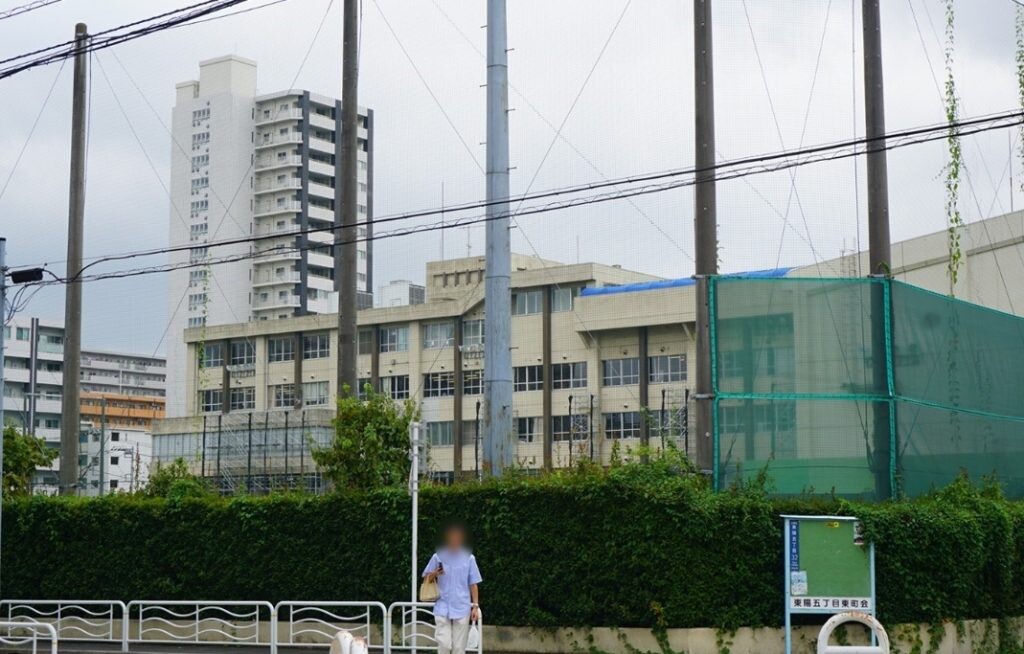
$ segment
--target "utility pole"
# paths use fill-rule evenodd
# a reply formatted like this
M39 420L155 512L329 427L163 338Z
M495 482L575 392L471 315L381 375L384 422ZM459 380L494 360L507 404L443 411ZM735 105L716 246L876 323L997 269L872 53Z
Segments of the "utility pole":
M887 178L887 165L884 93L880 24L880 0L863 0L862 14L864 49L865 103L866 135L868 139L867 160L869 252L869 275L886 279L891 276L891 254ZM873 447L871 468L874 475L877 500L887 499L893 496L891 457L895 451L889 413L893 408L891 403L875 402L873 414ZM892 389L888 387L887 367L890 360L887 348L885 290L882 283L872 284L871 300L873 392L891 397Z
M65 344L63 358L63 377L60 457L60 493L64 495L76 494L78 481L78 451L80 424L80 366L82 293L80 276L82 267L84 228L86 131L88 58L85 51L88 41L87 25L80 23L75 27L75 46L72 120L67 263L65 290Z
M359 19L358 0L344 0L343 33L342 92L341 169L342 180L341 205L340 255L339 286L339 312L337 380L337 395L341 397L347 385L350 393L358 394L357 351L357 242L358 134L359 119L358 110L358 23Z
M4 372L5 364L5 343L4 326L7 317L6 296L6 278L7 274L6 261L6 238L0 236L0 480L3 476L3 434L5 426L4 408L5 392ZM3 483L0 483L0 525L2 525ZM2 552L2 530L0 530L0 552Z
M104 396L101 400L101 413L99 443L99 495L103 496L105 492L104 486L105 482L106 450L105 446L106 432L106 416L107 398Z
M862 16L864 39L865 98L866 135L869 140L867 151L867 182L870 274L889 276L891 269L891 254L888 197L887 164L883 75L880 26L880 0L863 0Z
M708 302L709 278L717 275L718 242L717 238L714 101L712 19L711 0L694 0L695 130L695 162L696 166L694 202L695 257L696 385L697 466L703 471L710 472L713 464L713 415L712 358L710 336L710 314Z
M484 472L498 477L513 464L516 451L516 441L512 430L511 409L513 394L510 335L511 319L509 185L508 71L507 60L507 22L505 0L487 0L487 41L486 202L485 329L485 357L484 384L485 424Z

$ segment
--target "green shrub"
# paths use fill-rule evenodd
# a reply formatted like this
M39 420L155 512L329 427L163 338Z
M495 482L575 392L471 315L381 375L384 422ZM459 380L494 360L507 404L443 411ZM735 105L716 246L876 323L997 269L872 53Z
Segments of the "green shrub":
M421 496L420 565L426 562L441 525L453 517L467 522L483 574L482 601L490 623L515 625L719 627L778 625L782 619L781 513L860 515L877 548L877 586L881 619L890 622L1024 615L1024 506L962 481L932 496L913 501L865 505L822 499L770 499L755 487L713 494L702 480L667 462L649 464L424 489ZM16 500L5 505L3 532L3 595L8 597L138 599L331 599L399 601L409 596L409 498L403 488L313 496L151 498L119 495L89 500L35 497Z

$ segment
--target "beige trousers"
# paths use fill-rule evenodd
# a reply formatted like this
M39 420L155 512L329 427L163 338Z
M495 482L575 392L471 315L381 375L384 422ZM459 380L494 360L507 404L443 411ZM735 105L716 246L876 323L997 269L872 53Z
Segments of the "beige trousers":
M438 648L438 654L465 654L468 639L470 622L468 616L461 619L451 619L435 615L436 628L435 632Z

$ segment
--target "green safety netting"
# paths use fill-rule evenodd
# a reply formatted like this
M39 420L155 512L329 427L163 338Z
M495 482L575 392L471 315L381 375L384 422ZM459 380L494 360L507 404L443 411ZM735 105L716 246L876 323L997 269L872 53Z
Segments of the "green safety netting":
M1013 497L1024 497L1024 319L946 297L902 283L878 279L742 278L717 278L709 286L712 320L715 483L720 488L765 473L773 490L781 494L820 493L879 499L898 494L917 495L949 482L963 469L976 478L993 474Z

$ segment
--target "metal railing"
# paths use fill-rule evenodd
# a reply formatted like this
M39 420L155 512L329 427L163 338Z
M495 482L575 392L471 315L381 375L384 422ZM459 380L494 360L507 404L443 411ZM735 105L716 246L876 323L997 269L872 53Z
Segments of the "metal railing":
M269 648L270 654L277 654L279 647L328 647L338 632L343 630L366 640L368 648L386 654L438 650L432 603L396 602L387 607L381 602L331 601L282 601L276 605L263 601L202 601L138 600L127 603L115 600L13 600L0 600L0 644L23 645L31 643L34 654L40 634L50 636L54 653L58 640L120 643L121 652L129 652L131 644L205 645L244 645ZM482 637L479 645L471 651L475 654L483 654Z
M10 623L35 622L53 625L56 635L64 640L124 643L127 635L126 604L116 600L29 600L9 599L0 601L0 615Z
M433 603L421 602L396 602L389 606L387 616L387 626L390 632L387 636L388 642L388 652L438 651L435 622L433 616ZM477 647L468 651L483 654L483 628L482 620L478 625L481 637Z
M37 654L39 637L45 637L50 639L50 654L58 654L58 639L57 632L52 624L33 621L20 621L14 622L0 621L0 644L17 647L30 643L32 654Z
M170 644L201 643L205 645L265 645L269 647L271 654L277 654L276 609L271 603L262 601L187 601L137 600L127 604L128 616L136 618L130 624L125 642L129 645L133 643L155 643ZM268 629L261 628L261 622L269 623Z
M346 630L354 636L365 638L368 648L388 651L387 607L379 602L325 601L284 601L276 604L278 644L282 646L328 646L339 630Z

